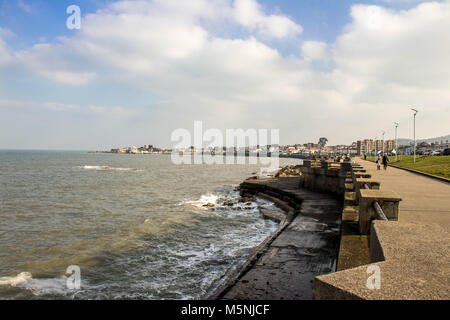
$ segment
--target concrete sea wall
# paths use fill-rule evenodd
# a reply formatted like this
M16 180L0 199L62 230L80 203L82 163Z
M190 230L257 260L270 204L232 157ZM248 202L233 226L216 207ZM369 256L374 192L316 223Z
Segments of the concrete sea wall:
M448 280L450 276L448 261L450 237L441 226L434 224L398 221L400 197L395 191L383 188L383 184L373 179L364 167L347 159L323 159L305 160L303 165L280 172L272 179L248 179L241 184L241 195L256 195L273 201L282 211L261 210L264 216L280 222L279 229L261 244L242 267L235 270L227 282L210 295L210 299L318 299L450 299ZM300 172L300 176L285 176Z

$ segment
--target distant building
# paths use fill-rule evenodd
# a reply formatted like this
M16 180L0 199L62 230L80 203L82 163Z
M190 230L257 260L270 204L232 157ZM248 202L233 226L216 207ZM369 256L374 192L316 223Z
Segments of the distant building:
M358 140L356 144L356 146L357 154L360 155L366 154L367 155L371 154L374 150L374 140L370 139L366 139L362 140Z
M375 154L375 152L383 151L387 153L391 153L395 148L395 141L393 140L384 140L386 141L381 140L365 139L363 140L358 140L355 144L355 145L352 144L351 148L352 150L356 150L356 154L360 155L367 154L365 155ZM354 151L351 153L355 153Z
M395 150L396 147L395 142L394 140L389 140L385 141L385 151L389 153L390 153L394 150Z

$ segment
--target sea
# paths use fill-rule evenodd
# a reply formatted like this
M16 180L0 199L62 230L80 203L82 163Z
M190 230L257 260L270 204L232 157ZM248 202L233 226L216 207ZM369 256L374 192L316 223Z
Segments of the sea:
M257 198L254 202L239 203L238 185L249 176L269 174L262 165L246 164L213 165L201 164L173 164L170 155L105 154L71 151L0 150L0 299L203 299L211 288L224 282L231 271L243 264L255 248L279 227L276 222L262 218L260 206L274 206L269 201ZM279 165L300 164L302 160L282 158ZM224 205L225 200L233 202L233 206Z

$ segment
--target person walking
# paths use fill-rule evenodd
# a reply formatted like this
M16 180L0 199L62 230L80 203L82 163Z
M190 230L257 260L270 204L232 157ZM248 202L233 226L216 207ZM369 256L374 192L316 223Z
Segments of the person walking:
M385 170L386 170L389 162L389 158L388 158L387 154L384 154L382 160L383 165L384 169Z
M381 158L379 154L378 154L376 162L377 166L377 170L380 170L381 166Z

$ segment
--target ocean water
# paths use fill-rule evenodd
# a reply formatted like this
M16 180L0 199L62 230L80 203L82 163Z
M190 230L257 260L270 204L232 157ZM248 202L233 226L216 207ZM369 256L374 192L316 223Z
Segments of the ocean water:
M236 187L247 177L259 171L259 165L173 165L168 155L140 155L90 154L86 152L36 151L0 151L0 299L198 299L203 297L211 285L224 281L226 273L245 261L245 257L278 227L276 223L262 218L258 207L274 205L261 199L249 204L238 203L232 207L222 206L225 200L237 201L239 197ZM72 265L80 266L81 274L81 288L68 289L66 269ZM300 163L295 159L280 159L280 165ZM208 203L216 204L211 209L203 206Z

